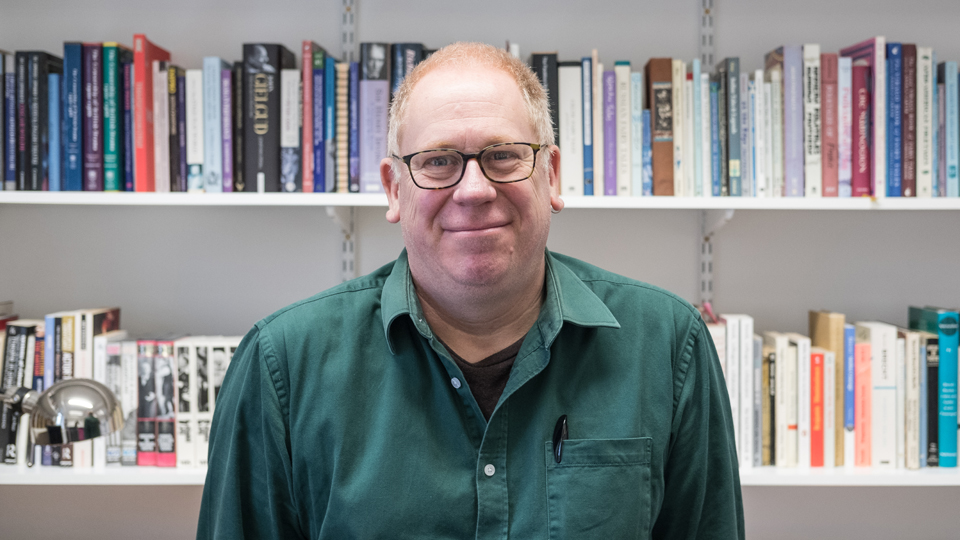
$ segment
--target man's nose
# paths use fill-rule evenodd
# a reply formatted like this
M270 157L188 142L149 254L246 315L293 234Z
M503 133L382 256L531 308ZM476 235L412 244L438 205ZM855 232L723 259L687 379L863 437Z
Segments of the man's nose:
M458 185L455 187L456 191L454 197L457 202L469 203L484 202L492 199L496 197L496 188L490 180L486 178L476 158L471 158L467 162L463 177Z

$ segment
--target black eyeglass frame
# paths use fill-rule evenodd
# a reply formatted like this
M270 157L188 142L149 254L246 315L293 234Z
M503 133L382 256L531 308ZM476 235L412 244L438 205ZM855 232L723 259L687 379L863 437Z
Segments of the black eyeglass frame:
M536 157L537 153L544 145L522 142L503 142L488 146L473 154L467 154L451 148L436 148L419 151L402 157L394 154L390 154L393 158L401 160L407 165L409 173L413 182L418 188L428 190L438 190L447 189L455 186L461 181L465 173L469 160L476 159L482 173L489 181L500 184L506 184L519 182L528 179L534 174L536 167ZM441 151L454 152L460 155L463 161L461 173L457 181L449 185L441 187L425 187L418 184L412 170L411 162L414 157L420 154ZM491 179L484 169L481 158L483 154L492 149L507 145L520 145L529 146L533 151L533 163L530 173L526 177L514 180L509 180L505 181Z

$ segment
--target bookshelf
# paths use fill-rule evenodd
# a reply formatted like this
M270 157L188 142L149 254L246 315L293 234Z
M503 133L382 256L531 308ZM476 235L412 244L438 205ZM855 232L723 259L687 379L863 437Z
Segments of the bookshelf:
M380 195L241 195L0 193L0 299L13 299L21 316L36 316L73 306L115 304L123 307L124 325L132 334L186 330L200 334L242 334L263 315L339 282L339 230L319 207L354 208L358 274L366 273L393 259L402 247L399 228L384 222L385 199ZM751 313L759 330L806 331L806 310L825 308L845 312L850 320L880 319L904 325L909 303L959 305L960 202L948 200L884 200L567 198L567 210L554 217L549 247L672 291L691 301L697 298L701 211L737 209L735 217L714 236L714 303L720 311ZM699 0L584 3L573 0L487 1L482 7L431 1L356 0L358 41L421 41L436 47L455 40L518 41L524 58L532 51L557 51L563 59L576 59L598 47L604 61L630 60L636 70L651 56L697 57ZM338 3L280 0L268 4L249 0L162 0L134 5L118 0L84 0L66 3L18 2L5 6L0 26L0 48L60 51L64 40L130 41L136 31L172 51L175 64L198 68L205 54L237 59L242 41L279 41L295 52L306 36L335 52L339 37ZM955 537L960 525L955 502L960 494L960 478L951 471L791 471L756 469L742 472L748 536L762 538L859 537ZM0 520L11 537L123 537L161 538L174 536L163 522L178 522L187 537L198 512L203 473L170 471L27 471L0 466ZM873 35L919 41L936 49L938 59L960 60L960 46L954 27L960 16L960 3L853 0L716 0L716 58L739 54L744 70L758 69L764 52L783 43L818 42L829 52ZM80 525L65 529L43 516L54 495ZM106 530L98 498L109 500L126 514Z

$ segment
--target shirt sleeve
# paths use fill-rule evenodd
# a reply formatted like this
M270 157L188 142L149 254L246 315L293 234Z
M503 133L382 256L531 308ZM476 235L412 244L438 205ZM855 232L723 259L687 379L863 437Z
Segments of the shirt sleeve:
M665 490L663 504L653 529L653 539L744 539L744 521L737 455L728 393L714 344L704 322L698 318L698 322L693 325L678 362L675 374L679 389L672 422L670 446L664 473Z
M234 355L217 399L209 443L208 470L203 491L196 539L284 539L305 538L293 498L290 443L287 426L285 379L281 376L276 356L259 329L254 328L244 339Z

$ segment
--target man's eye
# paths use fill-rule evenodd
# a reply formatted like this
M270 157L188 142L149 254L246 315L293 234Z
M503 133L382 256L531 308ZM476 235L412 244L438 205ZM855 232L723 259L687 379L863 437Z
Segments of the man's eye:
M513 152L509 151L497 151L492 153L491 159L496 161L513 160L517 159L517 155Z
M450 165L452 161L450 157L444 156L435 156L426 161L425 166L428 167L446 167Z

